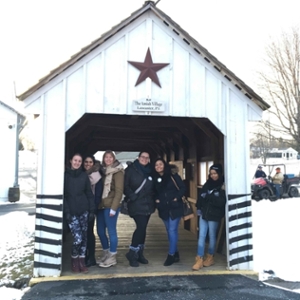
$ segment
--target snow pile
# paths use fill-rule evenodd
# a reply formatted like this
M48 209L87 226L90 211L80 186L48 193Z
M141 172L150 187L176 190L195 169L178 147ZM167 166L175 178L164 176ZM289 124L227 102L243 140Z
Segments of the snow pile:
M262 275L260 279L264 280L265 271L271 271L272 275L280 278L286 281L296 281L300 282L300 257L298 254L300 243L299 237L300 221L299 215L300 211L300 198L289 198L272 202L268 200L263 200L258 202L252 201L253 238L254 270L259 272Z
M21 295L24 291L4 287L4 285L9 286L13 286L18 281L24 278L29 278L32 276L33 268L34 238L34 234L35 216L31 216L24 212L12 212L1 216L0 221L1 232L0 247L0 299L20 299L18 298L7 298L3 297L6 293Z

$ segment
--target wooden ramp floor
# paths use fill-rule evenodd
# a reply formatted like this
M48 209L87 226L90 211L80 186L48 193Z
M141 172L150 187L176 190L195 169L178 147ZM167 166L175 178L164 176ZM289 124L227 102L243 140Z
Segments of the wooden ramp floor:
M89 275L102 275L105 277L115 277L136 276L150 276L155 274L159 275L170 274L176 275L178 273L190 272L195 259L197 247L197 236L183 228L180 224L178 248L180 255L180 262L167 267L163 265L168 253L168 243L166 231L163 222L155 212L151 217L148 225L145 246L144 255L149 261L149 265L141 265L136 268L130 267L125 255L128 251L128 248L131 241L132 234L135 229L135 222L128 216L120 214L118 220L117 228L119 240L117 258L117 265L109 268L102 268L95 266L89 268ZM63 247L63 253L62 276L77 276L81 277L87 275L79 274L72 274L71 269L70 258L72 237L69 233ZM203 268L198 272L225 271L227 266L226 261L226 256L219 254L215 254L215 265L208 268ZM102 249L95 228L96 244L96 259L98 260L101 255Z

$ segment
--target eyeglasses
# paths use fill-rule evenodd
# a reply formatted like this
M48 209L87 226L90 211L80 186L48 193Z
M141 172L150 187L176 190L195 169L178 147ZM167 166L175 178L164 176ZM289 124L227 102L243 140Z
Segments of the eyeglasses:
M139 157L141 158L149 160L150 158L151 157L141 156Z

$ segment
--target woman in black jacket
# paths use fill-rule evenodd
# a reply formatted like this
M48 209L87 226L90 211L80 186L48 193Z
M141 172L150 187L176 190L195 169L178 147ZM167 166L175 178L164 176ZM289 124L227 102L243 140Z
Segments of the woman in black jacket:
M100 173L100 162L96 160L93 155L87 155L84 159L83 166L84 170L87 174L89 178L92 190L94 197L95 208L97 209L102 197L103 187L102 177ZM95 234L94 236L95 217L88 222L87 237L87 248L85 262L87 267L96 265L95 252ZM97 213L97 211L94 212Z
M73 241L71 253L72 272L76 273L81 272L85 273L89 271L85 265L85 257L87 242L87 233L88 221L94 218L95 205L94 204L94 197L91 188L90 180L88 176L81 167L82 163L82 155L78 154L73 155L70 161L70 168L67 168L65 172L64 187L64 211L67 222L73 237Z
M214 264L213 256L215 252L216 241L218 225L225 213L225 209L226 199L224 187L224 179L222 175L222 166L219 164L213 164L209 170L209 177L200 192L197 203L198 215L200 216L199 221L199 234L197 255L195 263L192 268L194 270L198 270L204 266L208 267ZM209 246L207 255L204 259L205 243L207 232L209 233Z
M163 221L167 231L169 243L169 250L167 258L163 266L169 266L179 261L179 253L177 248L178 236L178 229L180 220L183 215L183 205L182 198L186 189L181 177L177 173L177 167L167 164L163 159L159 158L154 162L155 170L153 180L156 194L155 197L156 206L159 212L159 216Z
M125 201L127 202L129 215L133 218L136 224L136 228L133 234L131 244L129 248L129 252L125 255L129 261L131 267L138 267L139 263L148 264L148 260L143 256L147 225L151 215L155 210L154 198L153 183L151 175L152 169L149 161L150 157L148 152L140 152L138 158L125 169L124 187Z

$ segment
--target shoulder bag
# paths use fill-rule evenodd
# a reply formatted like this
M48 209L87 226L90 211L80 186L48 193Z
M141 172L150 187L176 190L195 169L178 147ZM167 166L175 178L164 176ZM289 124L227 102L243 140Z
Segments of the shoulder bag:
M182 217L184 221L188 220L194 217L195 217L195 215L192 208L191 204L185 196L182 196L183 208L183 217ZM171 178L174 183L174 184L179 191L179 188L174 178L171 175Z
M121 206L120 211L122 214L129 215L128 208L128 200L124 200L126 199L124 198L121 203ZM142 188L146 182L147 179L145 178L142 183L134 193L137 194Z

